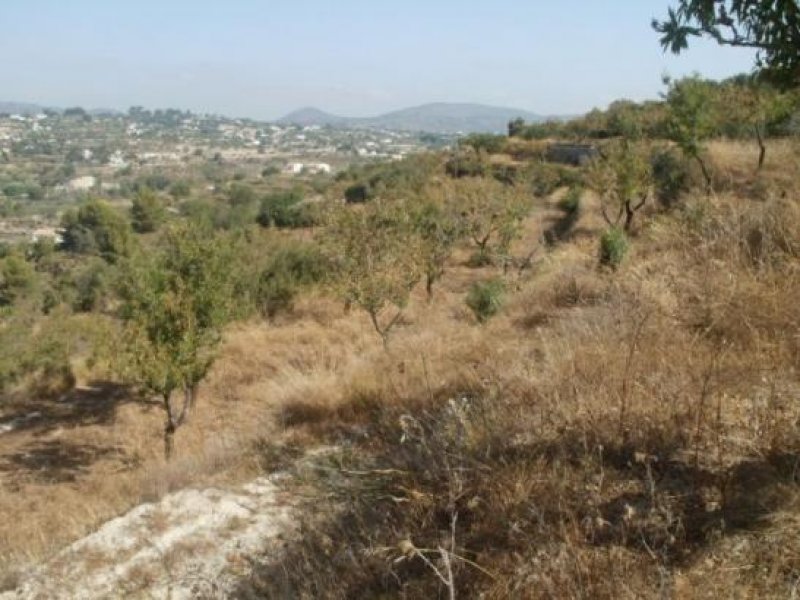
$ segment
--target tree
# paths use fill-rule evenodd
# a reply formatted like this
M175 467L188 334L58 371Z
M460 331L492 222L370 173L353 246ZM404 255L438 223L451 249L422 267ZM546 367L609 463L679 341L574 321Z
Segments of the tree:
M652 188L653 182L652 167L641 145L626 139L623 139L610 145L604 156L594 160L587 175L587 184L600 195L602 216L611 227L617 227L624 217L623 229L626 233L631 230L636 212L644 206Z
M696 75L678 80L672 80L665 76L664 82L668 87L666 98L668 108L667 127L668 135L684 153L687 157L697 162L705 180L708 192L712 187L712 178L703 156L705 149L702 143L712 136L715 130L715 105L710 82L705 81Z
M665 50L670 50L676 54L688 48L689 38L706 36L725 46L757 49L756 68L771 81L783 87L794 87L800 83L800 4L795 0L679 0L677 8L669 8L666 20L653 19L652 27L662 35L661 43Z
M445 263L452 253L456 244L463 236L463 229L461 221L455 207L451 204L426 199L412 206L412 215L414 232L419 239L419 250L425 276L428 301L432 299L434 285L444 273Z
M792 111L792 102L787 95L751 77L743 76L726 81L720 92L722 105L726 108L725 122L734 128L741 130L737 134L754 135L759 148L758 163L758 171L762 168L766 158L767 150L765 140L771 129L790 118Z
M525 128L525 121L520 116L514 119L509 121L507 128L507 134L509 138L513 137L517 137L521 135Z
M408 210L399 202L389 203L377 200L362 207L341 209L335 212L327 229L327 249L332 262L336 268L334 287L347 305L354 305L365 311L386 347L390 333L399 320L408 301L411 291L419 280L421 273L419 251L415 244L412 221ZM394 312L386 318L386 312Z
M87 202L76 210L67 211L62 218L63 235L62 248L67 251L82 254L98 254L108 262L112 263L129 254L131 247L130 227L125 219L106 203L100 200L92 199Z
M146 187L141 187L134 198L131 210L132 229L138 233L148 233L155 232L161 225L165 218L165 210L162 203L154 192Z
M197 389L213 363L221 338L222 328L233 316L233 280L230 267L234 263L231 246L227 239L193 223L186 223L170 228L166 233L163 246L153 259L138 257L128 265L128 272L121 290L125 342L121 369L126 376L161 397L165 415L164 442L166 459L172 456L175 431L187 421L195 405ZM183 402L179 410L173 403L172 396L176 390L183 390Z
M444 192L452 204L459 207L462 231L477 245L476 264L489 264L496 258L507 259L510 248L510 244L518 235L524 215L528 210L524 195L519 188L507 186L492 179L480 178L463 178L451 182Z
M20 299L30 294L36 286L36 274L32 265L26 261L23 257L17 254L11 254L0 260L0 306L15 304Z

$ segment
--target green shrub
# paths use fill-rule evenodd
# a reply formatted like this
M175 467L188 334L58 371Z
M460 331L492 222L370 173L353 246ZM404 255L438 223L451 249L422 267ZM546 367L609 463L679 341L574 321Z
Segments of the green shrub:
M540 163L533 171L531 175L533 181L532 185L533 191L536 195L541 197L548 196L561 187L566 186L573 186L582 184L582 177L580 171L573 167L548 163Z
M493 316L498 313L503 304L504 300L505 286L501 279L491 279L485 281L473 283L467 295L466 303L481 324Z
M558 205L560 209L569 214L576 214L580 209L580 204L583 191L582 187L578 185L572 185L569 189L565 196L559 201Z
M472 177L481 177L486 173L487 167L487 162L481 152L473 150L469 147L464 150L460 150L452 154L445 164L445 170L448 175L453 178Z
M268 195L262 199L260 209L256 219L259 224L264 227L298 228L303 227L308 227L314 224L314 220L308 205L302 204L302 194L296 190L286 192L280 192Z
M302 288L321 282L326 276L328 269L325 259L316 247L305 244L295 244L280 248L275 252L258 278L254 295L255 304L259 312L265 317L272 318L279 312L291 309L295 297Z
M100 254L106 261L114 263L120 256L127 256L131 248L131 239L129 223L109 205L99 200L90 200L76 210L68 210L62 218L63 235L62 248L70 252L82 254Z
M622 229L617 227L612 227L605 232L601 238L600 243L600 263L606 265L616 268L620 265L628 249L628 242L627 237Z
M0 306L13 304L24 297L32 293L36 286L37 279L36 274L33 268L23 257L16 254L12 254L0 260Z
M356 183L346 188L344 192L345 201L350 204L363 203L372 198L373 196L372 191L368 185L363 183Z
M131 208L131 224L134 231L138 233L149 233L157 231L165 219L166 215L164 207L161 201L150 188L141 187L133 200Z
M658 148L651 154L651 163L656 197L661 204L668 208L675 204L681 195L689 190L691 186L691 169L688 161L675 150L668 148Z

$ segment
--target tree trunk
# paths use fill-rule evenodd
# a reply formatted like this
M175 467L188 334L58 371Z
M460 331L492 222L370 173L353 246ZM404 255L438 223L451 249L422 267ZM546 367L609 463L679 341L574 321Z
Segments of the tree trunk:
M177 426L172 412L171 399L171 391L163 393L163 402L166 415L166 420L164 430L164 454L167 461L171 460L174 448L174 436Z
M434 274L430 272L426 274L426 285L427 301L430 303L433 297L433 286L435 282L436 278Z
M174 448L174 435L176 428L174 424L170 421L168 421L165 427L164 432L164 452L165 458L168 462L172 459Z
M711 176L703 159L698 155L693 156L699 165L706 184L706 191L709 195L712 190L712 181Z
M760 129L759 125L755 125L755 131L756 137L759 148L759 153L758 166L757 170L760 171L764 165L766 154L766 149Z

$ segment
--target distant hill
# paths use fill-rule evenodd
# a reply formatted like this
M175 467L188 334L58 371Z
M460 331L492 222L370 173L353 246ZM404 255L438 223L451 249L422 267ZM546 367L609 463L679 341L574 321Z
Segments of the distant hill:
M282 124L312 125L359 128L382 128L399 130L453 133L505 132L509 121L519 116L528 122L545 121L546 117L521 109L462 103L433 103L420 106L403 109L373 117L353 118L334 115L315 108L305 108L292 112L278 121Z
M9 114L32 115L41 113L45 108L43 106L31 103L0 101L0 113Z

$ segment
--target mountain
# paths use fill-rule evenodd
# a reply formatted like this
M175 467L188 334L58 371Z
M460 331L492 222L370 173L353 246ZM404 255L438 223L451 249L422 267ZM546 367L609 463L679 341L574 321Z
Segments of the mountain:
M307 126L313 125L358 128L382 128L398 130L435 132L440 133L460 133L506 132L508 121L520 117L529 122L545 121L546 117L521 109L462 103L432 103L399 110L372 117L356 118L334 115L315 108L304 108L293 112L280 119L277 123Z
M31 115L42 113L45 107L36 104L30 103L14 102L0 101L0 114L8 114Z

